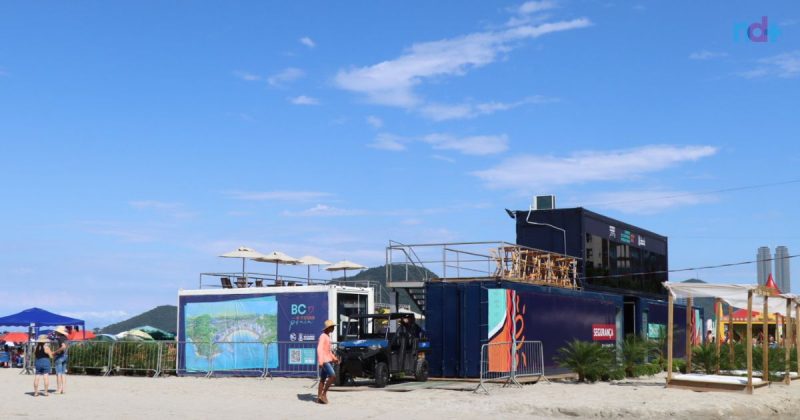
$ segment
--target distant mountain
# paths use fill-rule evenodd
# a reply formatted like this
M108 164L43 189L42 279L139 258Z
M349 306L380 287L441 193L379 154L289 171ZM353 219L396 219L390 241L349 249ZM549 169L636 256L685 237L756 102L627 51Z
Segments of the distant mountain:
M177 325L177 307L172 305L162 305L126 320L106 326L100 330L100 333L107 334L116 334L139 327L147 325L158 328L171 333L175 334Z
M373 267L353 275L347 275L347 282L358 281L369 281L381 284L381 296L376 296L376 302L382 302L387 303L393 300L394 293L386 286L386 265ZM439 277L435 273L423 267L409 266L408 281L421 281L426 277L430 279ZM400 279L405 280L405 265L396 264L392 265L393 277L396 280ZM401 290L399 294L400 304L407 304L413 309L418 310L418 309L406 292ZM339 284L344 281L344 277L333 279L330 283Z

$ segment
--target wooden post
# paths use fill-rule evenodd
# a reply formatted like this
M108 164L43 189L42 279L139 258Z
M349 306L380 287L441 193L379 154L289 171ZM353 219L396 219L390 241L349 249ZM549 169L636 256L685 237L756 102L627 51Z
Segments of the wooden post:
M728 317L729 315L729 329L728 327L729 335L729 360L731 369L736 369L735 362L735 352L734 345L735 337L733 327L733 306L729 304Z
M668 385L672 378L673 366L673 307L674 299L671 291L668 291L668 315L667 348L667 383ZM798 309L798 313L800 313L800 309Z
M795 337L794 335L795 342L795 346L796 354L798 362L798 372L800 372L800 302L795 301L795 320L794 324L795 328Z
M784 321L784 338L783 343L785 358L784 383L788 385L791 383L791 368L790 364L791 342L791 337L792 333L791 326L791 299L786 298L786 307Z
M768 326L769 318L768 297L764 296L763 300L762 323L763 334L762 343L762 378L766 383L769 379L769 369L768 365L769 357L769 331Z
M747 319L746 342L745 344L747 360L747 382L746 389L747 393L752 394L753 392L753 380L752 376L753 372L753 357L752 351L753 347L752 338L752 319L753 297L753 290L748 290Z
M693 311L692 304L693 306L693 301L692 297L687 298L686 317L685 342L686 356L685 355L687 369L686 367L687 374L688 373L692 372L692 352L693 346L692 339L692 335L694 331L691 322Z
M716 348L716 358L717 360L715 372L718 374L720 373L720 355L721 351L722 331L722 321L721 323L722 315L722 302L720 298L716 298L715 301L716 332L715 340Z

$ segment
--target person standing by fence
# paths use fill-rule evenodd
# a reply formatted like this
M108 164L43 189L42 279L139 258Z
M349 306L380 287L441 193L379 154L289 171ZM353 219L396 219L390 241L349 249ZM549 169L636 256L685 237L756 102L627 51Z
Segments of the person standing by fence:
M33 396L35 397L39 395L39 384L42 379L44 387L43 396L49 396L49 376L51 369L51 359L54 355L49 346L50 341L46 335L41 335L37 338L34 350L35 369L34 386L34 391Z
M317 355L319 370L319 378L317 402L321 404L328 404L327 391L335 380L336 376L335 370L333 364L338 362L338 360L331 350L331 344L330 335L334 330L336 326L335 322L331 320L326 320L324 324L324 328L322 333L319 338L317 349Z
M68 351L68 332L64 326L58 326L55 330L56 350L53 352L55 360L54 359L57 382L57 388L56 392L59 394L64 394L65 383L66 381L65 375L66 375Z

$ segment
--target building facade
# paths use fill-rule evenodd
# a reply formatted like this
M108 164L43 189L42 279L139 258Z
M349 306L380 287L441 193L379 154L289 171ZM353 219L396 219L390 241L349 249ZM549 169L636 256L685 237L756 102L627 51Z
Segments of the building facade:
M789 249L785 246L778 246L775 251L774 266L775 269L774 274L774 279L779 289L784 293L791 293L790 261L789 256Z
M578 273L580 287L588 290L614 292L664 298L667 293L661 283L668 280L668 242L667 237L582 208L518 211L513 213L516 219L517 243L524 246L554 252L567 254L579 258Z
M770 247L763 246L758 248L757 255L757 281L759 286L764 286L766 283L769 276L772 272L772 265Z

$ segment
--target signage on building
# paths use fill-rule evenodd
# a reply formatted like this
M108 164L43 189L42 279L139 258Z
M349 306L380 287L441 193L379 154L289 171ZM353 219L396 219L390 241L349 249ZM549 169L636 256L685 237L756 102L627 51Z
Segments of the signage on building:
M616 324L592 324L592 337L593 341L616 341Z
M635 245L643 247L646 246L646 241L644 237L631 232L631 231L626 229L621 231L619 239L622 243ZM609 225L609 230L608 239L617 239L616 227Z

